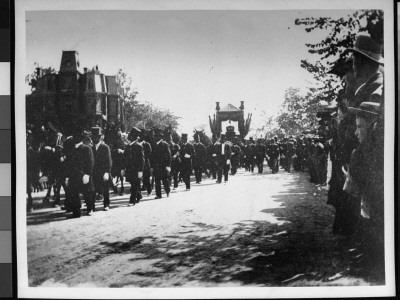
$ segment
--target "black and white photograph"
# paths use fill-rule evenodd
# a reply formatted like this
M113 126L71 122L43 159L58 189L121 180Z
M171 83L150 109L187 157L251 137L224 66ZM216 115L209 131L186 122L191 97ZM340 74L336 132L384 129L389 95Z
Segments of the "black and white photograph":
M24 298L267 298L395 296L394 207L394 131L395 127L394 39L394 3L390 1L213 1L167 1L155 0L83 1L18 0L15 5L16 50L15 79L16 184L18 296Z

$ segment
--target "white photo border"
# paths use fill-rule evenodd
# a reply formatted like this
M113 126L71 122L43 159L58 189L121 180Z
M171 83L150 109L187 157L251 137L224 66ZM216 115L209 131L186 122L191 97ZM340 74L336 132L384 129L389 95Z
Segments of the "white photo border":
M395 260L394 243L395 239L394 220L394 165L392 159L394 159L395 89L394 32L395 15L393 0L333 0L328 1L314 0L292 0L288 1L270 0L221 0L217 1L207 0L67 0L15 0L15 122L16 158L16 211L18 287L18 298L33 298L110 299L114 298L125 299L138 298L142 299L157 298L173 299L226 298L280 298L355 297L395 296ZM53 10L92 10L94 6L98 10L281 10L334 9L382 9L384 13L385 84L385 211L385 259L386 281L385 286L337 287L290 287L196 288L131 288L127 289L103 288L83 288L29 287L28 283L27 260L26 197L26 171L25 94L26 30L25 12L30 11Z

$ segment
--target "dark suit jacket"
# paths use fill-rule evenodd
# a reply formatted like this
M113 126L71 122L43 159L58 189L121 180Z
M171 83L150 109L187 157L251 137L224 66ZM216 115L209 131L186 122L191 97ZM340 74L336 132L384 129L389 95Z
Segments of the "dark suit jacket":
M263 160L265 156L266 152L266 148L265 145L261 144L257 144L256 147L256 154L257 160Z
M193 145L194 144L188 143L184 144L181 144L181 148L180 151L182 167L186 170L192 169L192 160L195 159L196 155L195 149ZM185 158L186 153L187 154L190 155L190 158Z
M217 142L214 146L214 153L217 154L217 160L219 164L226 164L226 161L231 158L232 149L230 144L227 142L225 143L224 147L224 155L222 155L222 144L219 142Z
M180 167L181 162L181 158L179 153L180 151L180 147L178 144L171 142L170 145L171 154L172 160L171 167L175 168L175 169ZM176 157L173 156L177 155L176 156Z
M125 148L124 157L124 165L126 180L130 182L134 181L134 180L138 179L138 172L143 172L145 161L144 151L143 146L136 142L129 145Z
M170 148L167 142L163 141L161 141L158 145L157 142L154 146L153 153L152 158L153 156L153 161L152 159L154 169L163 170L167 169L165 168L167 167L171 167L171 153Z
M77 148L73 148L68 158L66 164L66 178L69 178L70 182L69 185L72 191L81 191L85 190L90 191L94 190L92 174L94 165L94 156L91 147L84 144L82 144ZM83 175L89 175L90 177L89 184L83 185L82 181Z
M92 148L94 159L93 178L95 186L100 186L103 182L103 177L105 173L110 173L111 171L112 163L111 152L109 146L101 142L97 150L95 144Z
M195 157L195 161L198 166L200 166L204 164L206 160L207 156L207 154L206 147L200 142L194 145L196 155Z
M231 155L232 159L238 160L239 159L241 150L239 145L234 145L232 148L232 155L233 153L232 157Z
M148 142L144 141L140 144L142 144L144 150L145 166L144 164L145 169L150 169L151 167L151 163L150 163L152 155L152 149L151 145Z

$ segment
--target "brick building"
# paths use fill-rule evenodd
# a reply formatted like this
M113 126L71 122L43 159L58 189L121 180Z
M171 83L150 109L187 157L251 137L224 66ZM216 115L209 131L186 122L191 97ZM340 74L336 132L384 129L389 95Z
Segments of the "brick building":
M36 69L36 80L31 81L32 89L32 93L26 96L27 105L27 109L26 113L27 123L44 124L49 122L63 131L67 131L78 122L87 128L97 125L104 127L105 121L124 124L124 111L123 100L120 96L121 92L120 85L117 83L116 76L107 76L100 72L97 66L90 70L86 68L81 71L78 52L74 51L63 51L60 66L58 73L51 73L39 68Z

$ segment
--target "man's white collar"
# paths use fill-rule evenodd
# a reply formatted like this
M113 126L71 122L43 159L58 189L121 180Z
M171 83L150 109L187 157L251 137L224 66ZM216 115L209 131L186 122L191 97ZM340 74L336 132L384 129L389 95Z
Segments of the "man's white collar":
M77 148L84 143L82 141L77 144L75 144L75 148Z

